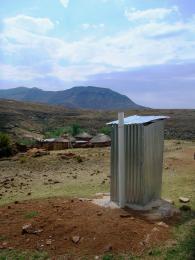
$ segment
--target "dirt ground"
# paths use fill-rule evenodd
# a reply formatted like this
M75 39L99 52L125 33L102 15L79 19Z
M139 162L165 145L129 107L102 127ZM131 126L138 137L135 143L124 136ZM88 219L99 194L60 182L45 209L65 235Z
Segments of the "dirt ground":
M32 157L26 154L22 154L8 160L0 160L0 248L29 249L49 252L50 256L63 255L69 255L71 259L77 259L81 256L99 256L108 252L141 255L144 251L157 245L165 245L172 237L172 228L174 220L168 223L168 227L160 226L155 222L150 222L131 210L124 218L125 211L118 209L106 209L93 204L89 201L78 200L82 197L92 198L97 192L108 192L110 180L110 148L93 148L91 149L77 149L51 152L50 154L39 157ZM189 206L195 209L195 162L194 158L195 142L173 141L165 141L162 195L163 197L174 201L177 207L181 206L178 197L182 196L190 198ZM22 235L22 227L27 224L30 231ZM66 156L71 152L75 156Z
M0 161L0 204L7 202L24 199L58 196L77 196L86 197L91 196L98 192L109 191L110 175L110 148L94 148L92 149L76 149L60 151L53 151L48 155L37 157L32 157L27 154L22 154L7 160ZM67 158L66 154L71 152L76 156L71 156Z
M109 252L118 253L123 253L140 255L145 250L166 240L170 237L170 227L159 226L157 222L152 223L142 218L134 212L117 209L102 208L89 201L84 201L77 199L72 200L58 199L47 199L39 201L28 201L1 207L0 212L0 235L6 239L0 243L0 248L3 248L3 244L6 248L41 250L49 252L50 256L68 255L72 260L82 256L99 256ZM26 233L22 235L22 227L29 224L32 225Z

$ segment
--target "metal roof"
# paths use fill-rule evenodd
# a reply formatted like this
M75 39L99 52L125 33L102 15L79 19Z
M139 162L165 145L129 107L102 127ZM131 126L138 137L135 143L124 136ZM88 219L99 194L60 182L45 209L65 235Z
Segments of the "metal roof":
M135 124L142 124L155 121L158 120L167 119L170 117L166 116L143 116L133 115L135 116L131 116L124 118L124 124L128 125ZM107 125L116 124L118 124L118 120L117 120L115 121L114 121L107 123Z

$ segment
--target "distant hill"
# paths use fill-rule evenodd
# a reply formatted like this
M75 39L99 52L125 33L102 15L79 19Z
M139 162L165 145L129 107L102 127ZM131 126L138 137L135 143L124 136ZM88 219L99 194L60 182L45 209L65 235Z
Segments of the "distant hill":
M139 105L138 105L126 96L118 93L110 89L106 88L94 87L90 86L86 87L81 86L75 87L62 91L44 91L38 88L31 88L21 87L10 89L4 90L0 90L0 98L7 99L22 101L27 101L45 103L55 105L60 105L69 108L85 109L98 110L112 110L141 109L145 108Z

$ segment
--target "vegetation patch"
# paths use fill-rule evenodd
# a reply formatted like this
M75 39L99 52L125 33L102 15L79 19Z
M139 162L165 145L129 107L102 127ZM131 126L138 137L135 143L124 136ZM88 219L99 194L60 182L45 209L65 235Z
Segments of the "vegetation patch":
M7 157L12 155L12 151L10 139L8 135L4 133L0 132L0 158L3 157Z
M31 212L27 212L24 217L27 219L30 219L35 217L39 215L40 214L36 211L29 211Z
M0 252L0 260L45 260L49 259L48 254L45 252L37 252L27 251L23 252L16 250L4 250Z

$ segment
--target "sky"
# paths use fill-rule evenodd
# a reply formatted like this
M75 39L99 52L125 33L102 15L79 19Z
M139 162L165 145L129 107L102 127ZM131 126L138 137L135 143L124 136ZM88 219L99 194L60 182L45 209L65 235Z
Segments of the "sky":
M70 88L74 86L86 86L90 85L109 88L126 95L140 105L156 108L195 108L195 0L189 0L52 0L0 0L0 89L4 89L21 86L36 87L46 90L61 90Z

